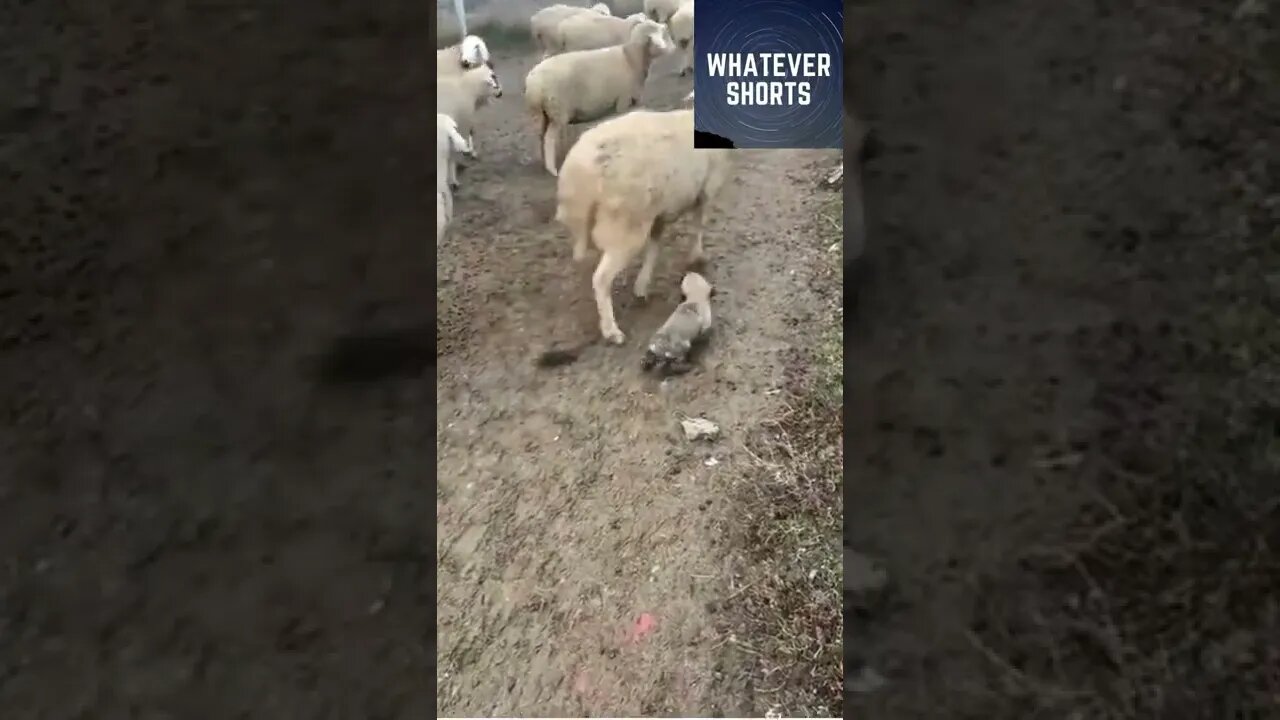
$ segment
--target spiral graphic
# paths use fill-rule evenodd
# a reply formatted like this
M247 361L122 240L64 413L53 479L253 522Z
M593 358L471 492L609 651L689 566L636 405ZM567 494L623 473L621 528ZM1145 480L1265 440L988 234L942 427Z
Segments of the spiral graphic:
M698 131L723 136L739 147L762 148L839 148L842 144L843 0L697 0L695 19L695 126ZM831 60L829 77L762 76L751 78L711 77L708 65L708 53L758 54L756 53L828 53ZM728 82L807 80L811 83L810 104L754 105L729 105L727 96Z

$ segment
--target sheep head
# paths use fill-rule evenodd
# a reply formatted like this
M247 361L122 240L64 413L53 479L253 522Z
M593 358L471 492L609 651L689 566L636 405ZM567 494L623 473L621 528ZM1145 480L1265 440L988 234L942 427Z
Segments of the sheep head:
M490 64L490 55L486 43L479 36L469 35L462 40L459 48L461 64L465 68L469 69Z

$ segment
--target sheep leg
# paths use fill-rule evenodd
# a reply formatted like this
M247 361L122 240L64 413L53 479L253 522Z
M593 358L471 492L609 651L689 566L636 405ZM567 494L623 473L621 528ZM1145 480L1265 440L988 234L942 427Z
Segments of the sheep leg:
M661 216L655 218L649 232L643 263L635 281L634 294L638 299L645 299L652 274L660 239L666 224Z
M592 283L599 316L600 327L602 335L607 342L619 345L625 342L625 335L617 325L611 298L612 285L616 277L627 265L634 253L633 249L624 245L612 247L604 252L592 278Z
M653 242L648 242L645 249L641 267L636 277L633 289L633 293L636 298L642 300L647 299L648 289L656 259L658 251L658 245Z
M560 130L560 127L558 123L551 122L546 125L543 136L543 158L545 167L552 176L558 176L557 159L558 145L557 141Z
M705 197L700 197L695 209L696 215L696 231L690 247L689 260L690 264L697 264L704 260L704 250L703 243L706 221L709 209L709 204Z

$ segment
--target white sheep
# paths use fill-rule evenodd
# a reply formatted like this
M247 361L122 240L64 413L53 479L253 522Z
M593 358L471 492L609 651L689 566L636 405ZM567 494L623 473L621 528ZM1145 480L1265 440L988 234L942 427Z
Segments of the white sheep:
M636 14L625 17L604 16L593 13L578 13L563 20L546 33L547 54L552 56L566 52L604 48L619 45L625 42L636 25L646 20L643 14Z
M457 170L457 156L461 154L469 155L471 151L470 143L460 134L456 121L449 115L437 113L437 149L436 164L437 174L436 185L437 191L438 243L453 215L453 191L458 187Z
M461 42L437 51L437 76L453 76L461 73L466 70L491 63L490 53L483 39L474 35L467 35Z
M688 74L693 69L694 13L694 0L685 0L670 17L668 23L671 36L677 47L682 51L679 75L683 76Z
M703 258L703 235L710 204L729 177L731 150L693 148L694 122L692 109L661 111L637 110L605 121L586 131L569 151L560 170L555 219L568 228L573 240L574 261L585 259L590 242L602 252L592 279L601 332L606 341L620 345L626 337L616 324L611 299L612 281L643 250L645 254L633 288L635 296L646 298L663 227L691 212L696 215L696 234L690 246L689 260L696 262Z
M550 175L557 175L558 148L568 124L592 122L611 115L624 112L638 104L653 58L674 48L663 26L648 20L636 23L625 43L606 48L569 52L542 60L528 72L525 82L525 102L539 128L539 136L543 162Z
M681 0L644 0L643 7L643 11L646 16L656 22L667 23L672 15L675 13L681 4Z
M597 3L589 8L560 4L551 5L534 13L530 20L530 26L531 34L536 46L540 49L545 57L549 51L549 33L561 22L571 16L585 12L593 12L600 15L607 16L613 15L608 6L603 3Z
M436 87L436 105L438 113L450 116L456 123L458 131L466 140L471 149L471 156L475 156L475 144L473 134L475 111L491 99L501 97L502 89L494 70L489 65L481 65L465 71L455 77L438 77Z

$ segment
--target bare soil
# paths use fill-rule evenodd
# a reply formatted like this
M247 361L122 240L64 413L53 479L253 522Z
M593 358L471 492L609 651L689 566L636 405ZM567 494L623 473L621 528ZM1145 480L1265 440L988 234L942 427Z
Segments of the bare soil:
M439 296L431 296L430 7L407 5L111 2L87 7L8 4L0 11L4 98L0 146L0 403L0 706L13 718L420 718L440 714L704 713L733 694L716 694L715 602L737 589L715 544L732 515L720 485L743 459L737 442L769 407L785 349L802 340L810 308L805 259L829 251L813 232L815 183L835 161L834 152L747 153L708 239L711 279L720 286L721 332L699 371L664 386L639 376L639 345L675 303L678 251L662 257L647 308L617 292L627 348L591 347L576 365L552 373L534 368L533 356L550 342L580 337L595 326L585 267L572 267L567 239L548 220L554 184L535 161L536 142L520 108L520 80L531 59L494 48L509 94L482 113L478 161L465 173L456 232L438 254ZM677 435L680 414L706 415L723 428L719 442L694 446ZM687 88L664 76L647 102L672 104ZM431 324L440 307L438 378ZM436 446L426 433L438 393Z
M535 124L523 109L521 81L534 58L502 56L497 60L505 95L481 111L476 138L480 159L463 173L456 232L438 250L439 365L438 376L439 712L454 715L685 715L735 711L716 670L725 653L717 606L737 590L730 554L723 540L735 518L729 483L750 461L740 442L775 408L788 348L805 341L817 307L810 284L814 257L838 255L828 236L817 232L818 182L840 157L836 151L743 152L708 236L708 278L716 288L716 337L696 373L662 382L639 371L646 341L676 305L688 234L673 226L646 304L630 297L634 266L614 291L620 326L629 338L622 348L590 344L576 364L557 370L539 369L533 361L547 347L592 341L600 335L589 281L595 262L571 263L569 237L551 218L556 184L540 165ZM665 60L656 65L642 104L648 107L675 107L690 88ZM680 418L706 416L722 427L722 438L713 444L692 444L680 434ZM632 628L646 616L655 624L651 634L635 639Z
M853 93L883 144L865 179L871 243L869 272L848 337L845 522L850 550L875 559L890 587L848 591L846 714L862 718L1206 718L1275 716L1278 696L1276 510L1280 456L1269 409L1275 407L1275 162L1277 88L1274 15L1238 13L1234 3L1030 3L997 1L872 3L855 10Z

